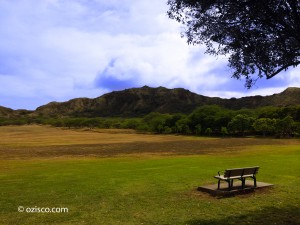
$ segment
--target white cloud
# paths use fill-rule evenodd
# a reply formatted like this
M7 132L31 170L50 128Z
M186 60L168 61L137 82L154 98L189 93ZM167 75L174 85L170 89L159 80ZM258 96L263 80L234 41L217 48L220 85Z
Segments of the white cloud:
M180 25L166 17L167 6L165 1L157 0L147 0L143 1L135 0L79 0L75 1L55 0L36 1L32 0L20 0L16 1L2 0L0 4L0 74L6 74L0 76L0 104L14 108L34 108L50 100L61 101L76 97L96 97L114 88L149 85L150 86L183 87L202 94L209 94L221 96L243 96L246 90L237 87L244 83L233 81L230 77L230 72L226 66L226 58L216 58L203 54L205 49L200 46L187 46L185 39L180 38ZM265 87L265 82L261 82L263 87L246 93L268 93L288 85L300 86L299 70L291 70L287 75L288 84L284 84L279 76L273 81L280 84L277 89ZM26 97L28 102L24 101Z
M278 88L274 87L276 88L264 88L257 90L253 91L249 94L247 96L259 95L264 96L280 93L286 89L288 87L276 87Z
M294 68L290 70L289 75L287 81L288 81L288 85L292 87L300 87L300 67L296 67L298 68Z

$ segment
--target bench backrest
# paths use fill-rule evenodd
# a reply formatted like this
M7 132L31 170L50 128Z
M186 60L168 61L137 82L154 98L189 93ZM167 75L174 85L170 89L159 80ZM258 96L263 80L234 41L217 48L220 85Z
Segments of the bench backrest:
M232 177L239 176L250 175L254 175L258 173L259 167L247 167L245 168L237 168L229 169L225 170L224 177Z

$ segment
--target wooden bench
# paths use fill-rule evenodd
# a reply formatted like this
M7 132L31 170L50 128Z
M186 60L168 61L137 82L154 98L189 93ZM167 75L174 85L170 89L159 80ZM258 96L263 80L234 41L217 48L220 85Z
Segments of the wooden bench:
M233 186L233 180L236 179L243 181L242 182L242 186L243 190L245 188L245 184L246 178L252 178L254 181L254 187L256 187L256 174L258 173L259 167L257 166L253 167L237 168L230 169L226 169L221 175L221 171L219 171L217 176L214 176L214 178L218 179L218 189L220 189L220 180L225 181L228 183L228 187L230 190Z

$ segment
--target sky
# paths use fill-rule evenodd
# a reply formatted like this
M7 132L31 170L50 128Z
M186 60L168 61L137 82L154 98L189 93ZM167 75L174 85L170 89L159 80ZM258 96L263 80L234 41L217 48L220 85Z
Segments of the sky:
M300 68L293 68L276 76L272 80L260 79L252 89L248 90L244 87L244 81L231 78L232 72L225 57L216 57L205 54L205 47L188 45L185 38L181 38L182 25L168 18L166 14L168 7L165 0L77 0L0 0L0 105L14 109L33 109L53 101L61 102L80 97L94 98L109 92L147 85L151 87L184 88L196 93L208 96L216 96L226 98L256 95L269 95L280 92L289 87L300 87Z

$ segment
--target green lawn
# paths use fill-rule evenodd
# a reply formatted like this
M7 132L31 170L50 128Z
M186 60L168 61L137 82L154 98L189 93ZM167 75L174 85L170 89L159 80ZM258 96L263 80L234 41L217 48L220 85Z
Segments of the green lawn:
M109 157L49 157L18 159L17 157L10 159L0 158L0 224L6 225L65 224L110 225L159 224L188 224L193 225L224 224L300 224L300 168L299 164L300 154L300 145L271 145L242 146L238 150L217 152L193 155L138 154ZM198 186L218 182L213 177L217 171L232 167L255 166L261 166L257 179L261 181L274 184L273 188L258 190L253 193L226 198L214 197L196 190ZM69 213L34 213L18 212L18 206L29 207L68 207ZM9 151L14 149L4 148Z

